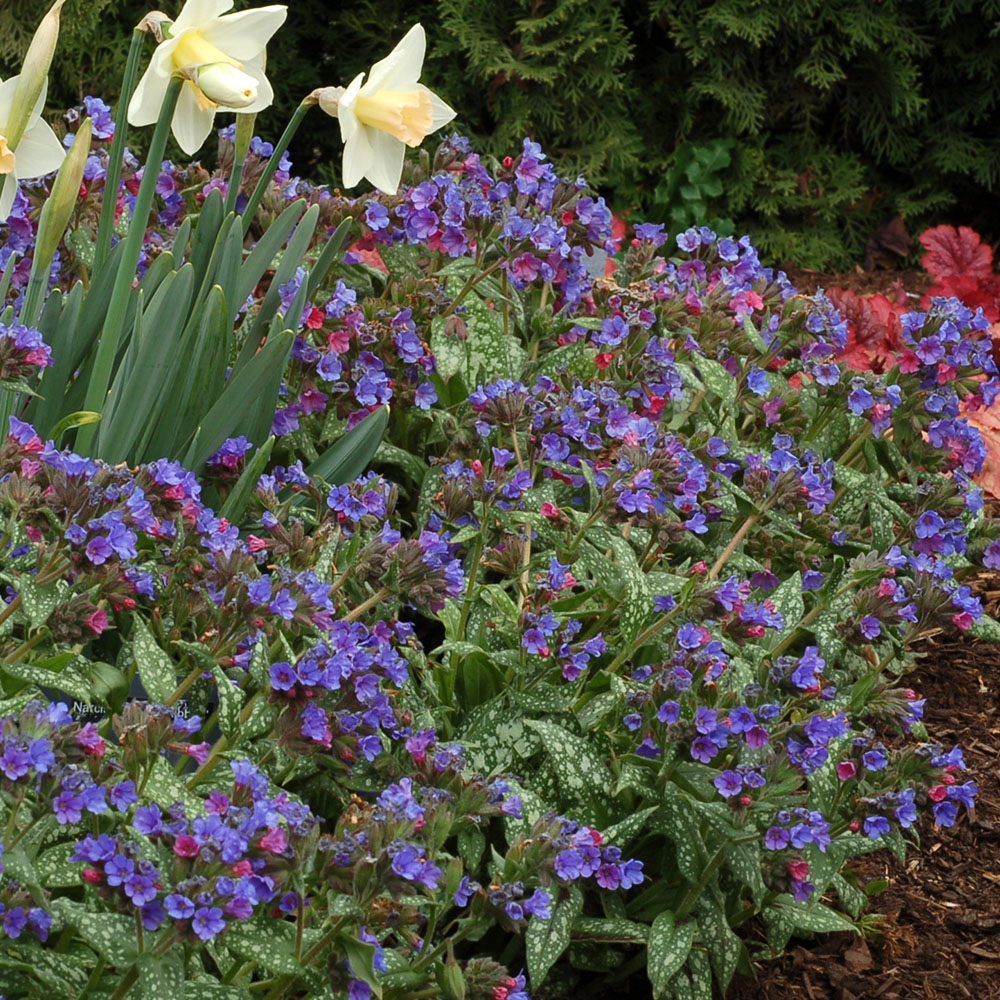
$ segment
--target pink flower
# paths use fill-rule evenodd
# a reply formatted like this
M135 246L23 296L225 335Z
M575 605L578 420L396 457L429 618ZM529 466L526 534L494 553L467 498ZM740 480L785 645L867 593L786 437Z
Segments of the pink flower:
M108 627L108 620L106 611L102 608L96 610L85 620L85 624L96 636L100 636L104 630Z
M803 881L807 879L809 875L809 866L807 862L803 860L799 860L788 863L787 869L789 876L796 881Z
M181 857L195 857L199 852L199 847L194 837L187 834L182 834L177 837L173 846L173 850L175 854Z
M540 508L540 512L542 516L551 519L556 519L562 516L561 510L555 505L550 502L543 502Z
M947 797L947 787L944 785L939 785L930 788L928 791L928 795L931 800L935 802L941 802Z
M267 541L251 534L247 539L248 546L251 552L254 553L267 549L268 545Z
M953 623L962 631L967 631L974 622L974 620L969 612L963 611L952 616Z
M287 837L283 827L268 827L268 832L258 841L258 846L273 853L281 854L285 852L288 846Z
M843 761L837 764L836 769L838 777L841 781L847 781L855 777L857 773L857 768L855 763L850 761Z
M210 743L205 742L197 744L188 744L184 745L180 748L182 752L190 756L197 762L199 766L203 765L207 760L210 747Z

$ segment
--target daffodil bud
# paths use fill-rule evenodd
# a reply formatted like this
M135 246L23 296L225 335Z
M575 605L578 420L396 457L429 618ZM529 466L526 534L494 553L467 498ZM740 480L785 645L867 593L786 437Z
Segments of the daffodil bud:
M65 0L56 0L37 28L25 56L8 118L4 137L8 145L15 150L31 120L36 105L42 97L47 85L47 77L58 38L61 10Z
M241 108L250 106L257 100L258 86L257 80L236 67L227 63L220 62L201 66L195 71L195 81L197 86L207 98L220 107L231 108Z
M332 117L337 117L339 101L345 91L345 87L324 87L312 91L305 100L310 104L318 104L321 110Z
M48 199L44 203L39 223L35 255L38 262L47 271L77 202L86 162L91 150L92 122L88 116L79 127L72 146L59 169Z

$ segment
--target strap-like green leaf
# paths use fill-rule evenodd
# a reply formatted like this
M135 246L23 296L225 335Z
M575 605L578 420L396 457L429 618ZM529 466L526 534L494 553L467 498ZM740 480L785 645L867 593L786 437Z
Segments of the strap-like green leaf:
M262 349L242 368L232 374L222 394L206 415L185 458L185 465L198 471L210 455L218 449L226 439L242 433L253 443L259 445L267 437L277 400L279 387L294 337L291 330L285 330L279 336L270 337ZM262 434L253 424L253 417L259 417L258 426L262 424L266 427Z
M276 439L272 435L256 452L249 462L220 510L220 516L237 523L241 521L258 482L266 466Z
M352 481L364 473L376 452L386 429L390 408L384 404L370 414L307 468L307 475L319 478L332 485L341 485Z

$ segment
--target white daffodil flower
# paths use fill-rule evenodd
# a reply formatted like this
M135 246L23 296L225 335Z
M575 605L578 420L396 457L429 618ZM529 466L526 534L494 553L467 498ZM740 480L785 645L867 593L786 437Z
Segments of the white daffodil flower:
M274 94L264 72L265 46L286 18L286 6L274 5L224 15L233 5L233 0L188 0L175 21L165 26L164 35L134 93L128 108L128 121L137 127L157 122L170 78L177 74L185 77L171 125L174 136L185 154L194 155L212 131L216 112L220 110L238 110L244 113L256 113L270 106Z
M354 187L364 177L386 194L395 193L401 177L405 148L418 146L426 136L455 118L455 111L426 87L418 82L424 58L426 42L423 27L416 23L388 56L372 67L364 83L364 73L358 75L342 93L327 91L334 100L324 100L324 91L317 92L320 105L326 112L338 116L344 145L343 182L346 187Z
M13 76L0 83L0 181L2 188L0 195L0 221L6 220L10 213L20 180L43 176L58 169L61 165L65 156L64 148L49 126L40 116L45 102L47 87L43 85L21 136L13 146L7 142L8 126L19 81L19 76Z

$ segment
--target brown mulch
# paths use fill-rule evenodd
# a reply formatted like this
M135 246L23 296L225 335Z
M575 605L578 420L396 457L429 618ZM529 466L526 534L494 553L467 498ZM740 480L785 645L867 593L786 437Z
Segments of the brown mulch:
M792 283L802 294L812 294L819 288L827 289L835 286L855 292L859 296L881 294L894 301L900 287L907 293L911 301L917 302L933 283L933 279L924 270L903 270L878 268L867 272L859 266L852 271L834 275L790 265L782 268Z
M734 983L728 1000L938 1000L1000 998L1000 649L993 645L954 635L943 635L924 644L924 656L905 680L927 698L926 723L932 737L947 745L957 741L963 748L969 774L981 788L975 813L961 815L954 829L921 828L921 848L911 851L904 865L886 852L862 858L852 866L863 883L887 880L887 889L873 901L872 910L885 915L876 935L866 941L849 935L817 936L815 940L796 942L783 958L761 965L756 981L745 979ZM996 617L1000 600L1000 575L985 570L975 583L988 611Z

